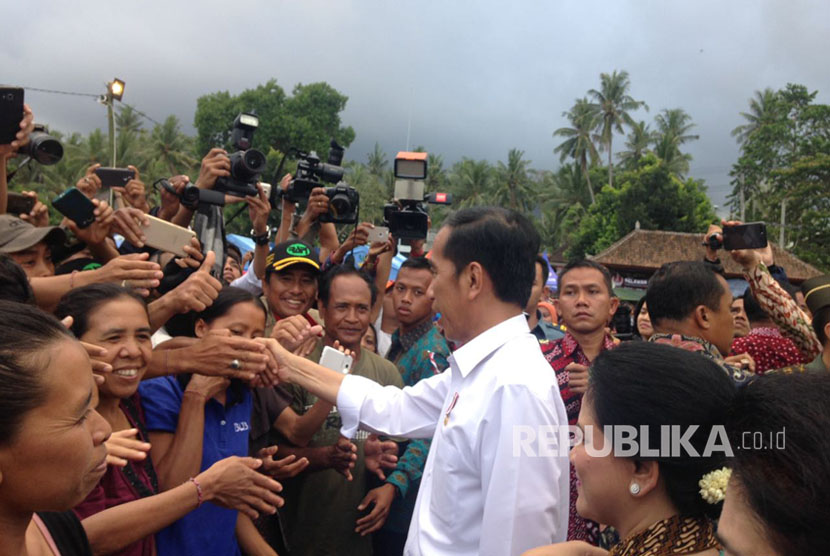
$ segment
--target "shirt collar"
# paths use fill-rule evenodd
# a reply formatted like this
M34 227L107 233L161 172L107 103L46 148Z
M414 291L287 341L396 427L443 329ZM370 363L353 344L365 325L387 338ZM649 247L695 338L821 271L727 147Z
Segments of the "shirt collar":
M508 341L518 336L529 333L527 321L523 314L519 314L494 326L480 334L455 351L449 359L450 363L455 365L461 373L464 378L479 364Z
M419 339L433 328L432 317L431 315L423 320L424 321L408 332L402 335L400 333L400 328L395 331L392 336L392 342L399 341L404 351L409 350Z
M649 339L650 342L666 344L693 352L705 352L717 361L723 361L723 357L715 345L699 337L695 337L677 334L665 333L655 333Z
M751 329L749 335L758 336L783 337L778 328L772 327L757 327Z
M562 343L562 347L564 355L569 357L578 350L581 350L581 347L577 341L570 332L566 331ZM606 333L604 336L601 351L605 351L614 348L614 341L612 336Z

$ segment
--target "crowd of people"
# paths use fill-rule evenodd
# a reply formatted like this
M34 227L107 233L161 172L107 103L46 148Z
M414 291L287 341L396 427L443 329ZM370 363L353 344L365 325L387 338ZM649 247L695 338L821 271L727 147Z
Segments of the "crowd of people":
M368 241L373 223L361 223L340 243L335 225L319 219L331 209L325 191L317 189L300 205L283 197L275 208L259 184L258 195L229 200L247 205L255 247L247 254L228 244L221 261L195 237L176 255L145 246L148 214L186 229L195 211L180 200L189 176L171 176L155 204L138 174L115 193L116 207L98 199L102 184L93 164L74 185L95 204L94 221L85 227L69 219L50 227L48 206L35 193L29 214L6 214L6 165L32 133L33 115L27 107L14 142L0 146L0 555L403 555L781 555L824 554L830 545L830 443L824 433L830 418L830 274L793 286L768 249L727 252L743 268L746 290L734 297L717 252L710 247L658 269L631 315L634 334L622 341L612 326L620 305L608 269L588 258L558 268L556 291L546 287L552 268L540 252L540 238L526 216L498 207L472 207L451 213L428 247L423 240ZM226 151L211 149L194 184L205 191L231 172ZM280 227L272 233L268 216L280 208ZM724 222L704 233L710 237L739 222ZM407 254L394 273L393 260L403 244ZM366 259L356 264L353 250L366 244Z

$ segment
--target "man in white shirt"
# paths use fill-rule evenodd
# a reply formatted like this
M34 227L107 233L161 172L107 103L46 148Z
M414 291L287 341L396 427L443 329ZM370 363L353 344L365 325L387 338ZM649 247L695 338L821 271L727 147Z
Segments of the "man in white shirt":
M428 292L434 299L434 310L442 314L441 323L447 338L460 346L449 359L449 370L404 389L386 388L357 376L338 374L292 354L272 340L267 340L279 369L280 380L299 384L323 399L336 403L343 420L342 435L352 437L358 428L386 435L433 439L405 548L405 555L517 555L536 546L565 540L568 514L568 472L567 449L553 449L553 456L536 444L520 446L522 437L542 437L568 422L555 379L522 315L534 280L534 261L540 239L529 221L518 213L495 207L477 207L454 212L436 237L432 253L437 272Z

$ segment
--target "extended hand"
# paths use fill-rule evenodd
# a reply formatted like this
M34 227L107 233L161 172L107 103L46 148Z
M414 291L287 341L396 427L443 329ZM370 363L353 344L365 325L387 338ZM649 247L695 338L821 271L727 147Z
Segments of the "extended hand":
M364 458L366 470L377 475L382 480L387 479L382 469L394 469L397 464L397 444L392 441L381 441L377 435L370 434L364 443Z

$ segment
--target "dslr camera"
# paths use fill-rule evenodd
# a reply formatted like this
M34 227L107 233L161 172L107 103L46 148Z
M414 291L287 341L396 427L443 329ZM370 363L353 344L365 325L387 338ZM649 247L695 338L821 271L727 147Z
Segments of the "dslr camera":
M330 208L329 213L320 216L319 221L326 222L351 224L357 222L359 205L359 192L342 180L345 170L341 165L345 149L331 139L327 162L323 163L315 151L306 152L295 150L299 159L295 176L283 194L284 198L295 203L307 202L313 188L324 187L328 198ZM334 184L334 187L325 187L324 183Z
M256 186L266 166L266 157L261 151L251 148L254 133L259 123L258 117L252 113L240 113L233 122L232 135L233 146L237 151L229 155L230 161L230 176L218 178L214 187L215 191L243 197L259 195Z
M384 206L384 225L389 228L389 233L398 239L426 239L428 231L428 216L426 203L448 205L452 203L452 195L445 193L425 194L425 180L427 176L427 153L409 152L399 152L394 162L395 184L395 199Z

